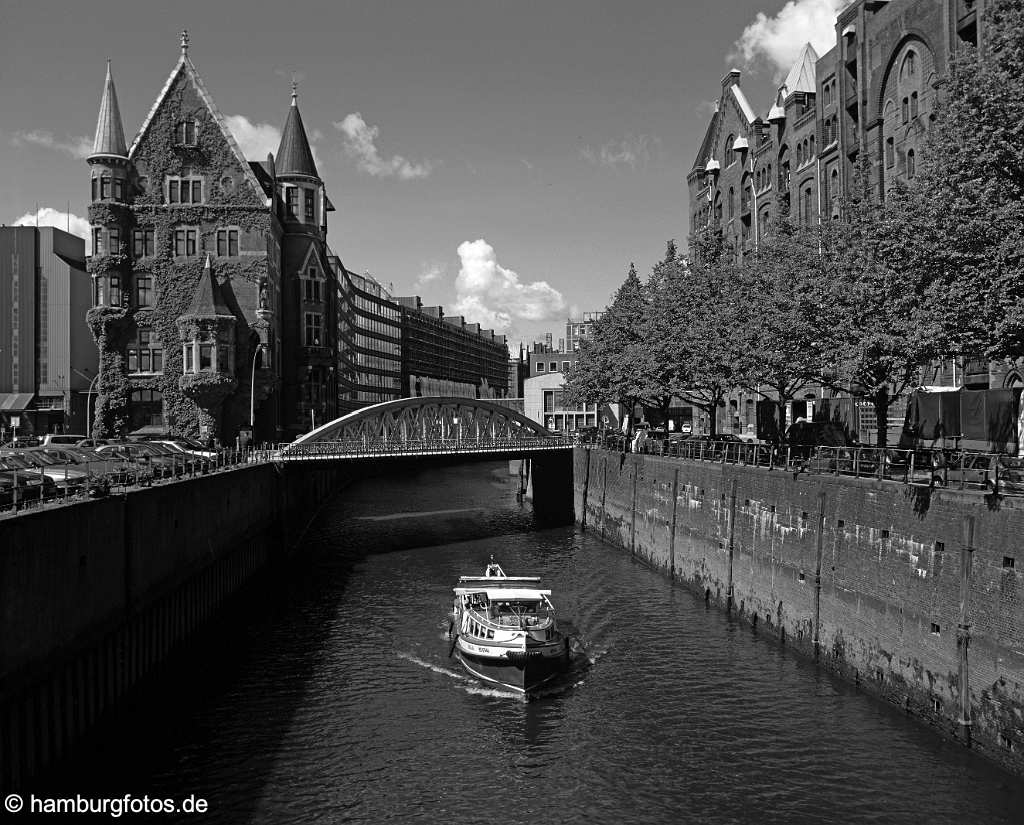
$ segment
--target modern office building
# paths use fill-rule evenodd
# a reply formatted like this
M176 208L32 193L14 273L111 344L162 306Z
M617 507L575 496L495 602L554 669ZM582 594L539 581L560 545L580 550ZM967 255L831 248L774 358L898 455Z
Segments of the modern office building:
M402 395L408 397L435 395L480 398L500 398L508 395L508 350L505 337L474 323L467 323L462 316L447 316L441 306L424 306L419 296L396 298L401 308L402 338Z
M553 432L562 432L588 427L599 426L598 404L586 404L582 406L567 405L564 399L564 376L559 370L534 376L525 380L524 384L523 407L525 415Z
M403 336L401 307L392 298L389 292L368 273L361 275L348 271L335 255L332 259L338 285L338 411L342 414L373 404L402 398L402 340Z
M579 351L581 341L591 336L594 330L594 325L602 316L604 312L585 312L578 318L569 318L566 322L566 334L563 348L568 351Z
M91 288L85 262L85 240L53 227L0 227L0 444L13 436L59 432L85 433L87 410L98 367L97 349L85 319L91 303Z

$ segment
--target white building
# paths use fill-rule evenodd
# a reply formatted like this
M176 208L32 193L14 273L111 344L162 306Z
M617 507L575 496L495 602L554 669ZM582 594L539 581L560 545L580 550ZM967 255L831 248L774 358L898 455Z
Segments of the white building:
M565 431L598 426L598 410L596 404L587 404L582 407L565 407L563 399L563 388L565 377L561 372L554 372L537 375L524 381L524 412L527 417L541 424L551 431Z

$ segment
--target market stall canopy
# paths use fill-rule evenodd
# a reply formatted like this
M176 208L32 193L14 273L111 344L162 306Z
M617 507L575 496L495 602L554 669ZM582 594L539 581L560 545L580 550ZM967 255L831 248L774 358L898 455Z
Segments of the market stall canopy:
M0 393L0 411L15 412L22 412L29 408L34 397L34 393Z

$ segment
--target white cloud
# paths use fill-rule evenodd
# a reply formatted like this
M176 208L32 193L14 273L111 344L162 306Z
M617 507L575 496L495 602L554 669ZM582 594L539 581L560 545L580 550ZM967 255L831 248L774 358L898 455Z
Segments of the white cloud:
M234 137L246 159L254 161L264 161L268 153L276 153L280 145L281 135L280 129L270 124L264 123L253 123L243 115L226 116L225 121L229 131Z
M16 146L31 144L41 146L52 150L61 152L75 158L83 159L91 153L93 142L91 138L84 136L69 136L63 140L56 138L52 132L45 130L34 130L26 132L16 132L11 139L11 143Z
M432 172L434 164L429 161L415 163L397 154L388 159L382 157L377 149L376 142L380 131L378 127L368 125L359 112L349 114L341 121L333 123L334 127L345 135L345 150L348 155L358 161L359 168L375 177L395 177L401 180L409 180L427 177Z
M493 247L482 239L460 243L457 251L462 266L455 282L456 298L451 314L461 314L469 320L500 332L508 331L516 321L536 322L560 317L566 303L561 293L543 280L522 284L517 273L498 264Z
M758 13L753 21L744 30L729 56L729 60L739 60L749 67L765 61L773 67L776 81L781 81L795 62L805 44L809 41L820 55L828 50L835 42L835 20L838 13L849 4L850 0L789 0L774 17L769 17L762 12Z
M414 283L414 289L418 290L443 278L447 273L447 268L444 264L436 263L425 264L421 267L421 271Z
M40 207L37 213L27 213L13 221L12 226L53 226L83 238L86 242L86 255L91 255L91 247L90 226L88 220L71 213L59 211L50 207Z
M590 163L608 168L616 168L620 166L628 166L631 170L647 163L651 155L651 148L660 142L658 138L642 134L637 136L627 135L623 140L607 142L596 149L587 144L580 151L582 156Z

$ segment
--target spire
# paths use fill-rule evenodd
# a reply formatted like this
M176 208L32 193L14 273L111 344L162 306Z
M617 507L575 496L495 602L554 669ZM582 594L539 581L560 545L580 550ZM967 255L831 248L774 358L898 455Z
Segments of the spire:
M202 274L195 291L193 299L188 309L183 315L200 318L210 318L220 316L226 316L233 317L233 314L224 301L220 288L213 273L211 255L207 252Z
M786 97L796 92L814 93L816 89L816 80L815 65L819 57L813 46L808 42L804 46L783 84Z
M320 179L317 171L297 103L297 94L296 81L292 81L292 98L278 151L275 157L276 172L278 176L300 175Z
M109 156L121 158L127 158L127 150L116 92L112 77L109 58L108 59L103 97L101 101L93 147L89 159L98 156Z
M189 34L187 28L181 32L181 52L183 56L187 55L189 46Z

